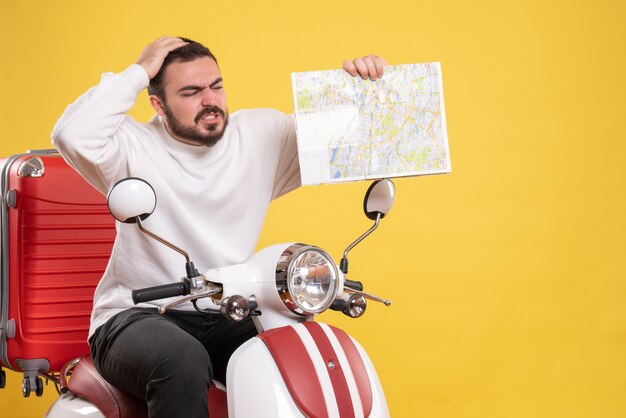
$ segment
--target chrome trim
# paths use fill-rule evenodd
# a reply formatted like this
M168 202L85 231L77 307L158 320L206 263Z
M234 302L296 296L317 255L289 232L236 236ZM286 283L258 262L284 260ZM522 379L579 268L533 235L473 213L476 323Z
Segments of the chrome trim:
M373 301L382 303L386 305L386 306L390 306L392 302L391 301L391 300L384 299L366 292L356 290L348 287L344 287L344 292L349 293L361 295L365 298Z
M238 322L249 316L250 310L247 300L243 296L239 295L233 295L223 299L220 306L220 311L224 317L234 321Z
M19 167L17 173L18 177L27 177L38 178L43 176L45 172L45 168L42 160L38 157L31 157L22 162Z
M61 394L65 394L69 391L68 386L68 377L72 374L73 370L78 364L80 362L82 357L77 357L72 360L64 365L61 370L59 374L58 382L54 382L58 385L57 389Z
M320 313L328 309L337 296L339 288L339 272L336 264L330 255L318 247L300 243L294 243L284 250L279 259L276 266L276 286L278 294L285 306L292 312L302 316L312 316ZM331 291L331 294L326 305L314 310L306 310L297 304L292 295L289 289L288 280L288 273L292 262L305 252L314 252L318 253L327 260L332 268L335 280L334 287Z
M8 319L9 283L8 277L9 273L9 255L8 246L9 236L8 207L6 203L7 199L5 195L8 193L9 187L10 171L13 164L20 158L24 156L24 153L7 158L3 163L0 184L2 202L0 212L0 238L1 242L0 251L0 324L0 362L12 370L16 367L8 361L6 328Z
M219 293L223 290L221 286L211 283L206 283L203 288L198 291L194 293L177 298L162 306L158 308L158 312L161 314L165 313L167 310L172 308L183 303L188 302L195 301L202 298L206 298Z
M376 229L379 225L382 213L378 213L376 216L375 220L375 224L359 237L353 242L344 250L343 257L346 258L349 251L362 241Z
M187 252L175 245L144 228L140 216L134 217L134 219L141 232L173 250L177 252L185 257L187 263L190 263L190 258Z
M360 317L365 313L367 306L367 302L366 298L362 295L353 293L348 296L346 308L343 312L348 316L352 318L356 318Z
M81 361L81 357L79 357L72 360L61 370L60 377L60 381L64 383L66 387L67 385L68 377L71 373L74 367Z

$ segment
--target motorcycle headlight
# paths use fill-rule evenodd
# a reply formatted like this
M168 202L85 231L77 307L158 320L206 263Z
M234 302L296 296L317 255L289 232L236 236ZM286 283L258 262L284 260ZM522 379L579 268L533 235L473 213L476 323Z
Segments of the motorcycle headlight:
M320 248L303 244L293 244L283 252L277 265L276 276L277 290L285 306L295 313L302 315L313 315L325 311L332 303L338 294L338 273L337 266L329 255Z

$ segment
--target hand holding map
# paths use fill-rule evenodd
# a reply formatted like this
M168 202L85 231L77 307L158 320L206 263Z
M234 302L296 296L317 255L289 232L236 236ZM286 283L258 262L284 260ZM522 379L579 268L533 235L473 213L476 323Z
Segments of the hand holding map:
M338 70L292 73L292 81L298 138L298 148L303 185L308 185L393 177L446 173L451 171L445 116L440 64L436 63L385 66L384 76L374 82L353 77L343 70Z

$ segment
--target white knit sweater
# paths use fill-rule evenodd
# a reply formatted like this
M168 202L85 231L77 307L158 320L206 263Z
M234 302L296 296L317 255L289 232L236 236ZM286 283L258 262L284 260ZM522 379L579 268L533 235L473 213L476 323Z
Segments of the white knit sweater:
M148 84L148 77L142 67L134 64L120 74L105 73L100 82L67 108L52 132L52 142L66 160L100 191L106 194L110 186L120 179L130 176L143 178L151 184L157 193L157 206L152 216L144 222L145 227L188 251L198 270L202 272L210 268L244 262L253 254L270 201L300 185L294 118L271 109L243 110L232 114L223 138L213 147L187 145L174 139L168 134L160 117L156 116L146 124L139 123L125 114L133 107L137 96ZM183 258L177 253L141 234L136 226L118 223L116 239L108 266L95 292L90 335L113 315L132 306L131 290L178 281L185 274ZM182 305L180 309L194 309L191 305Z

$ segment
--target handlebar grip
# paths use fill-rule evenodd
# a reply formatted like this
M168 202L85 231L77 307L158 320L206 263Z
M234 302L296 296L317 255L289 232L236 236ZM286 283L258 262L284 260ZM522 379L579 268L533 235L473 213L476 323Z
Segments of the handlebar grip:
M363 291L363 285L362 283L358 281L354 281L346 279L344 283L345 286L358 291Z
M140 289L132 290L132 297L134 304L160 299L177 296L186 295L190 293L189 286L183 282L178 282L176 283L162 285Z
M340 312L344 311L347 306L347 301L342 299L335 299L331 305L330 308L331 310L340 311Z

